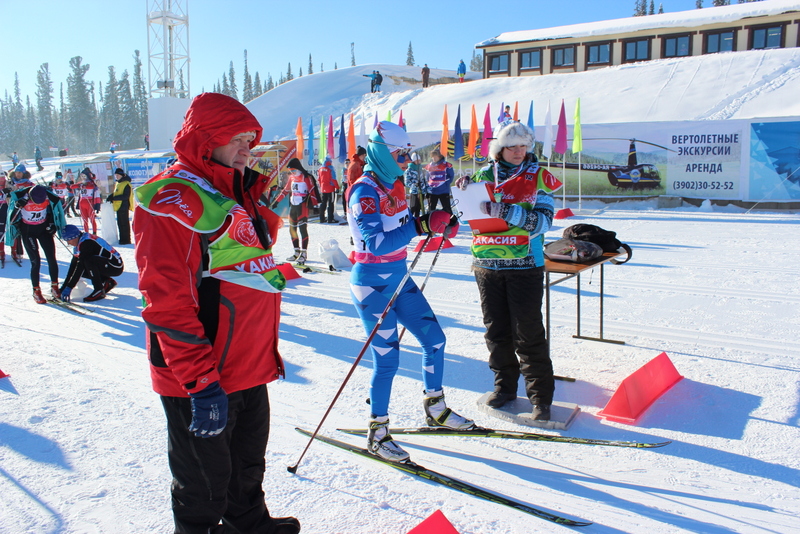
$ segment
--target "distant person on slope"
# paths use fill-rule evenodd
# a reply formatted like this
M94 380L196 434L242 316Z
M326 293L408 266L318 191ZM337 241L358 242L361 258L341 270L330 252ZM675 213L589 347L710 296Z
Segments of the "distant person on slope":
M463 60L464 59L461 59L457 69L457 74L459 78L459 83L463 83L466 73L466 66Z
M407 208L404 186L400 178L408 164L411 142L406 132L398 125L385 120L370 134L364 175L350 188L348 203L349 208L348 225L355 244L355 262L350 279L352 300L367 332L372 330L407 271L406 246L417 235L439 233L448 236L457 233L458 224L447 212L439 211L415 218L411 217ZM370 390L370 417L367 450L387 460L401 462L409 458L409 454L395 442L389 432L388 410L393 379L399 367L398 321L419 341L422 348L422 376L424 387L423 405L428 425L462 429L472 428L475 424L447 408L442 387L444 363L445 336L429 304L412 279L408 278L381 326L382 333L372 339L373 372Z
M370 92L372 93L376 92L375 88L377 75L377 71L373 70L371 74L367 74L363 75L362 76L370 78Z
M424 66L421 70L422 83L422 87L425 88L429 87L429 83L430 69L427 64L424 64Z
M119 253L108 243L100 237L81 231L75 225L66 225L62 232L62 237L73 249L73 257L63 284L60 291L62 300L69 302L71 298L71 293L82 277L90 280L94 290L84 298L84 302L91 302L101 300L118 285L114 278L120 276L124 270L124 263Z
M304 168L298 158L293 158L288 162L289 174L287 182L282 192L275 199L269 208L274 209L288 193L290 206L289 217L289 228L290 236L294 249L294 254L286 260L303 265L307 259L307 251L309 239L308 232L308 226L309 204L316 208L319 204L319 198L316 186L311 176Z

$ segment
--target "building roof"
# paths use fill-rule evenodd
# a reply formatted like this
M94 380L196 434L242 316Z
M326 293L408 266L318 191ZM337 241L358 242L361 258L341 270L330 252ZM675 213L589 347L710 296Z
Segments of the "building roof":
M583 38L600 37L616 34L660 29L697 27L738 21L747 18L777 15L789 12L800 12L800 0L765 0L764 1L736 4L677 12L633 17L531 30L506 32L476 44L477 48L520 42L551 40L569 38Z

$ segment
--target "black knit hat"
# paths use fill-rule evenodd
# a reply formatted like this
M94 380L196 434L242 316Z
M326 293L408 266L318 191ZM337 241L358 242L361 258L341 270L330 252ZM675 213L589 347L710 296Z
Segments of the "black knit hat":
M118 175L125 176L125 173L123 169L121 168L116 168L114 172L115 175Z
M367 152L365 148L361 146L358 146L357 149L356 154L359 155L365 155Z
M287 164L287 168L292 169L298 170L305 174L307 174L307 172L302 165L302 164L299 159L296 158L292 158Z

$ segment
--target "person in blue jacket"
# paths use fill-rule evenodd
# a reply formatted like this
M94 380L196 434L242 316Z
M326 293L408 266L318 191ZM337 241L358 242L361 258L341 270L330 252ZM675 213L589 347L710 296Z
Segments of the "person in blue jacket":
M412 147L407 133L398 125L383 120L370 135L364 173L348 190L348 223L355 245L354 258L355 264L351 272L351 298L367 332L371 332L407 272L406 248L411 239L419 235L433 233L449 237L457 233L458 223L449 213L440 210L417 217L411 217L407 206L404 186L401 177L409 162L409 153ZM389 432L388 408L393 380L399 365L398 320L418 340L422 348L422 377L425 392L423 404L428 425L462 429L472 428L475 424L446 407L442 386L444 360L445 336L429 304L410 276L400 291L391 309L387 312L378 335L374 336L370 346L374 361L370 392L370 417L367 450L384 459L400 462L407 461L410 456L392 438Z
M452 165L448 162L439 149L434 149L431 153L431 162L424 168L428 171L429 199L429 210L432 211L436 209L438 203L441 203L442 209L452 214L450 198L450 192L454 178L454 171Z
M463 60L464 59L461 59L457 69L457 74L459 78L459 83L463 83L465 77L466 71L466 66Z

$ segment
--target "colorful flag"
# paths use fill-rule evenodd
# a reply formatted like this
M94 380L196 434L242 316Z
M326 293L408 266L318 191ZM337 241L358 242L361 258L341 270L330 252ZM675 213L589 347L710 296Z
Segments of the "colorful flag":
M360 131L358 140L359 146L366 148L367 144L367 138L366 134L365 129L366 118L362 117L360 124Z
M348 148L347 155L350 156L356 153L356 142L355 135L354 118L351 112L349 120L349 129L347 137Z
M464 155L463 136L460 123L460 104L459 104L455 123L454 136L454 151L453 155L455 159L461 159Z
M338 161L343 164L347 156L347 144L345 132L344 114L342 114L340 122L339 141L339 148Z
M556 136L555 151L560 154L565 154L567 147L567 124L566 120L564 100L562 98L562 104L558 121L558 127Z
M490 104L487 104L487 106L484 118L484 125L483 136L481 144L481 155L484 157L488 157L489 143L493 135L491 124L490 111Z
M374 123L373 128L373 129L377 128L377 126L379 122L378 115L377 111L376 110Z
M550 104L548 100L545 118L545 127L543 145L542 153L545 158L549 160L551 159L552 153L553 136L551 115Z
M440 151L445 158L449 156L449 148L448 143L449 137L448 118L447 105L445 105L444 110L442 122L443 127L441 136L440 145Z
M477 147L479 140L479 132L478 125L476 117L476 113L474 103L471 107L471 120L469 137L468 146L468 151L470 158L474 158Z
M332 114L329 118L328 130L327 143L327 153L328 157L332 160L334 158L335 154L334 136L333 121Z
M299 157L297 158L302 160L303 155L305 146L304 145L303 131L302 122L302 118L298 116L298 121L296 127L296 155Z
M320 122L318 153L318 162L320 163L324 162L325 158L327 155L327 138L325 121L323 116Z
M582 134L580 118L580 98L577 98L574 116L573 138L572 147L572 152L577 153L582 152Z
M516 100L515 103L513 115L513 120L517 122L519 121L518 114L518 103Z
M314 143L313 120L313 116L309 120L309 125L308 134L309 140L308 157L307 161L308 165L313 165L314 149Z
M404 129L405 131L406 129L406 125L405 121L403 117L403 112L401 109L398 120L398 125Z
M391 122L392 120L392 111L391 108L388 112L386 121Z
M500 123L504 122L505 118L505 114L504 112L505 106L504 102L501 102L500 112L497 119L497 122Z

